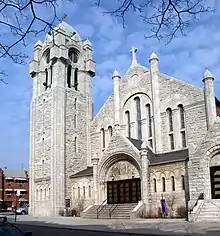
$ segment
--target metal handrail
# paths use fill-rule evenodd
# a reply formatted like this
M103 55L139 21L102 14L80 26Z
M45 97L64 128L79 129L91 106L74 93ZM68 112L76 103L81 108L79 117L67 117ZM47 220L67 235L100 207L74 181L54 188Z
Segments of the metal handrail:
M191 214L193 210L197 205L199 200L204 200L204 193L200 193L195 203L191 209L189 211L190 215Z
M101 203L102 204L98 206L97 211L97 220L98 218L99 212L103 209L105 204L104 203L108 200L106 199Z
M116 208L117 208L118 204L113 204L109 210L109 218L111 219L112 214ZM113 209L112 210L112 208L113 208Z

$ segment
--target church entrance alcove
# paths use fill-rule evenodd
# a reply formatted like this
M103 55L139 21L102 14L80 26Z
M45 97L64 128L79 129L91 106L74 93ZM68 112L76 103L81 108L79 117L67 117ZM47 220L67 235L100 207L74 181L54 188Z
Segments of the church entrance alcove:
M220 199L220 153L216 153L211 159L210 164L210 173L211 191L211 195L212 199Z
M107 204L113 204L134 203L139 203L137 202L141 200L141 182L140 175L137 169L133 164L128 161L125 160L121 160L113 164L109 169L107 176Z
M210 167L210 171L211 187L212 199L220 199L220 166L213 166L215 167Z

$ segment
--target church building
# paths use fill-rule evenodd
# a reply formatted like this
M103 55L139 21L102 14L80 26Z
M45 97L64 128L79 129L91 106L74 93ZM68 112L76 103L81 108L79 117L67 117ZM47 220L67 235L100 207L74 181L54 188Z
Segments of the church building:
M29 65L29 72L33 82L33 92L31 104L30 133L30 214L34 216L58 216L62 210L68 208L74 209L81 207L81 217L102 218L131 218L140 217L142 213L156 215L161 206L161 199L165 199L169 213L175 215L178 209L183 208L188 209L189 221L202 220L213 215L217 208L220 214L220 101L215 97L214 86L214 78L207 68L201 81L201 89L160 72L158 56L153 52L149 57L149 64L146 60L142 66L137 59L137 48L131 47L131 64L124 76L120 77L120 72L115 69L112 76L113 91L98 113L94 117L93 110L92 85L95 74L95 62L93 58L93 46L88 39L83 41L76 30L63 21L46 35L44 42L38 41L34 47L34 58Z

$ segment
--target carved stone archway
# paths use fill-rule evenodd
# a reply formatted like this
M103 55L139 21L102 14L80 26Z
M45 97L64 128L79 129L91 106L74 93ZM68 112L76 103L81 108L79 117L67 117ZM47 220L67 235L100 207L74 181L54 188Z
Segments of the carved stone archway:
M141 178L141 164L133 157L127 154L123 153L119 153L108 157L103 163L100 163L98 174L98 185L99 199L98 201L100 205L106 198L107 194L107 182L110 181L122 180L136 178Z

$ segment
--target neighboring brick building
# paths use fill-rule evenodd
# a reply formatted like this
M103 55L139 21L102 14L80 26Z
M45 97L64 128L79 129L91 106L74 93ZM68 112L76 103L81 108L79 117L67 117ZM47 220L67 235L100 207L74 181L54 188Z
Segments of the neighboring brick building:
M7 208L9 208L13 206L19 205L25 202L27 202L28 204L29 198L29 178L28 173L25 169L24 171L20 170L10 170L6 169L2 170L1 168L0 173L0 200L2 204L2 206L7 206Z

